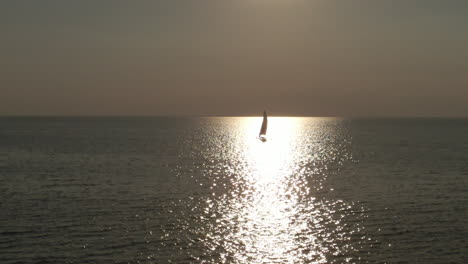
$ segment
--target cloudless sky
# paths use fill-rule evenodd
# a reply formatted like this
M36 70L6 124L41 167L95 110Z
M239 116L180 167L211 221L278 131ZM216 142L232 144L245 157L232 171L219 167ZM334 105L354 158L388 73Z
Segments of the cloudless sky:
M225 1L213 0L181 1L57 0L6 0L0 2L0 115L260 115L264 109L275 115L339 116L468 116L468 0L247 0Z

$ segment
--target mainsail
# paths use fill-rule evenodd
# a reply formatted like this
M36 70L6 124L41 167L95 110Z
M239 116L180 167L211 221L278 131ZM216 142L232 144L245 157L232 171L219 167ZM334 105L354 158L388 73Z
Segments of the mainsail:
M268 123L267 119L267 115L266 111L264 111L263 116L263 120L261 128L259 135L260 140L261 139L263 139L261 138L266 139L267 127L267 123Z

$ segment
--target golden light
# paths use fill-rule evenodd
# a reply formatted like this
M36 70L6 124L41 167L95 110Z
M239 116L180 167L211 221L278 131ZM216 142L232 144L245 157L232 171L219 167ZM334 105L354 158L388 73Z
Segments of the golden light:
M255 118L246 119L243 125L245 133L245 147L243 157L249 162L253 172L250 176L254 182L261 184L270 181L277 181L279 177L285 177L284 169L287 169L292 157L292 146L297 128L300 123L300 119L296 118L282 117L269 117L269 125L266 142L262 142L255 137L260 129L261 119Z
M287 178L293 176L296 168L295 160L304 153L298 153L296 148L298 132L302 122L302 118L278 117L269 117L268 124L267 142L262 142L257 137L262 120L261 118L246 118L242 120L239 131L243 134L239 139L239 145L243 145L241 158L248 163L241 173L248 186L243 186L244 190L238 198L230 201L229 211L225 219L237 219L224 237L226 243L245 246L245 252L237 252L235 258L239 263L271 263L279 260L283 263L294 263L298 260L293 252L302 245L297 239L297 234L308 227L303 224L296 226L293 222L298 219L295 215L300 207L297 197L292 191L297 186L292 186ZM319 254L312 250L311 254L315 256L315 263L323 263L324 259L316 261ZM231 245L225 245L227 249Z
M337 151L332 144L327 144L326 139L334 136L334 127L323 125L334 120L287 117L268 117L267 142L261 142L258 137L263 117L225 119L232 141L228 144L219 146L223 151L226 162L220 171L219 183L224 186L206 202L208 211L216 219L214 223L205 226L203 233L206 237L205 243L210 251L219 250L219 263L327 263L327 254L339 254L342 249L334 244L335 240L330 238L332 232L343 229L333 218L336 214L336 208L344 205L339 201L316 200L311 190L321 189L321 181L325 180L320 167L321 162L329 162L334 159ZM328 229L336 224L338 229ZM317 180L312 178L318 175Z

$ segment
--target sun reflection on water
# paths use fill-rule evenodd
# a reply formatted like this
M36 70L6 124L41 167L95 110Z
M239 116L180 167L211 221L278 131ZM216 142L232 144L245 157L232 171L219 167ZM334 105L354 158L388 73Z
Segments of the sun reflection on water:
M300 118L270 117L267 142L261 142L256 136L260 128L261 118L237 118L228 131L233 144L227 144L215 137L209 152L204 154L211 162L203 166L206 183L210 185L210 197L203 198L203 205L192 204L192 213L201 209L197 224L190 223L194 228L193 233L201 237L207 251L203 255L210 256L207 262L226 263L340 263L346 260L346 253L354 250L348 242L356 226L348 223L344 223L343 219L351 215L353 205L338 199L327 198L328 190L322 190L326 172L332 166L339 166L346 155L346 150L339 148L346 140L328 126L322 126L323 120L315 120ZM193 256L196 260L201 258Z
M246 137L244 138L245 142L245 147L243 155L244 160L248 161L249 165L254 172L248 176L256 182L262 184L266 181L279 181L278 177L286 177L285 169L287 169L290 164L293 157L293 139L297 131L298 119L277 117L270 117L270 131L267 142L263 142L251 136L258 130L258 121L254 118L245 120L243 125Z
M296 247L293 234L289 231L291 224L290 216L294 213L294 197L292 197L287 185L287 179L292 173L291 165L294 159L293 142L299 123L299 119L274 117L269 120L271 132L268 136L268 141L264 143L251 137L245 137L245 148L243 156L248 163L249 172L243 175L249 179L250 189L243 198L238 200L241 204L238 214L245 217L244 221L240 221L236 229L241 231L231 234L234 240L239 239L245 246L245 254L238 254L237 258L247 262L258 263L269 261L280 260L284 263L295 259L288 257ZM257 120L253 118L245 121L244 126L245 135L253 135L258 126Z
M312 234L304 236L309 228L307 221L301 221L301 212L305 205L300 203L301 195L309 193L309 189L300 178L295 177L298 157L307 154L298 152L296 147L298 134L298 129L301 124L301 119L295 118L274 117L269 119L269 133L267 142L262 142L252 136L257 133L259 121L255 118L245 119L240 128L244 135L238 144L243 146L240 156L247 165L237 172L237 178L243 178L243 186L236 186L242 191L239 196L226 201L224 219L228 225L222 239L224 243L223 247L227 249L228 256L232 253L229 260L225 255L223 260L227 262L250 263L296 263L299 259L321 263L327 262L324 256L314 250L317 246L311 245L301 250L304 245L305 240L312 244L317 238Z

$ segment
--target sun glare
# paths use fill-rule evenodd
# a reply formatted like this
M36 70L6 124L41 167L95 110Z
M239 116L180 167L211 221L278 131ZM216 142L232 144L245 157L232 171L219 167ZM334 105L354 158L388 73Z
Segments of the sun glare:
M300 121L298 118L282 117L269 117L269 125L266 142L262 142L253 135L257 135L260 128L261 119L257 118L252 118L246 119L244 124L246 135L245 139L246 146L244 156L246 160L251 161L251 169L253 170L251 176L255 182L260 183L271 181L276 181L278 177L285 176L284 170L287 169L292 150L291 146Z
M210 251L217 248L221 250L218 263L327 263L327 255L341 253L344 249L332 243L348 238L329 239L331 232L338 232L344 228L334 217L343 217L335 211L345 205L338 201L318 200L313 193L321 188L325 177L322 164L333 161L339 151L325 141L337 133L336 129L324 127L324 123L333 121L317 118L269 117L265 143L258 138L262 125L263 117L221 119L229 127L228 131L232 134L232 144L221 145L216 141L216 146L221 148L225 162L220 172L226 177L217 176L211 199L205 200L207 213L216 216L216 224L205 226L206 242Z
M257 137L262 120L261 118L246 118L242 120L240 130L243 135L243 159L249 163L242 174L247 184L247 188L233 206L236 210L231 210L226 217L230 219L237 218L241 219L233 230L237 230L233 233L227 234L225 238L235 244L241 244L245 246L245 252L236 253L236 259L241 263L268 263L280 259L285 263L293 263L298 259L293 253L299 246L296 236L304 226L295 226L292 222L300 207L296 195L293 190L296 186L290 186L288 177L293 177L296 166L297 157L301 153L294 153L296 148L296 138L302 118L278 117L269 117L268 122L267 142L262 142ZM319 253L311 250L315 263L323 263ZM315 241L315 237L309 238Z

